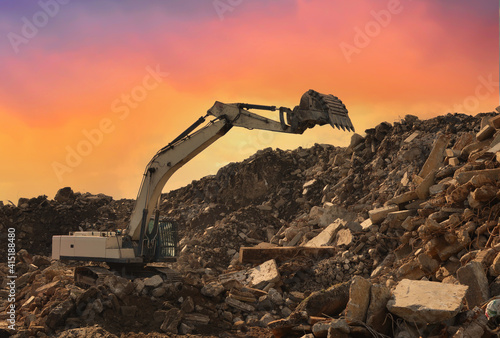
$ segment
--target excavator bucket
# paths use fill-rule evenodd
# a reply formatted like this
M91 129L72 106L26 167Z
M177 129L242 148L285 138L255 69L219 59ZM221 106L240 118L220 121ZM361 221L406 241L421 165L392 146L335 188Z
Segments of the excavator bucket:
M322 94L310 89L301 97L300 104L294 108L292 112L287 112L287 119L292 128L292 130L302 132L306 129L314 127L316 125L330 124L332 127L349 131L354 131L353 125L348 115L348 111L345 106L339 98L330 94Z

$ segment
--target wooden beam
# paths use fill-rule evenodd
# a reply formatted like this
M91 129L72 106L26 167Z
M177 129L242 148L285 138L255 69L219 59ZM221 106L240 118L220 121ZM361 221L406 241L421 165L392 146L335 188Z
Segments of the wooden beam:
M332 246L310 247L270 247L266 248L254 247L241 247L239 256L241 263L261 263L274 258L277 261L286 261L298 256L303 256L318 257L324 255L333 255L337 249Z

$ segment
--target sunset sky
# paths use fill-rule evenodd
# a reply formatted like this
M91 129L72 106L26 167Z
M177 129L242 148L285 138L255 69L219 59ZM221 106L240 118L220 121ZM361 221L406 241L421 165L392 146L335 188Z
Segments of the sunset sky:
M365 130L383 121L394 122L410 113L423 119L451 112L477 113L491 111L499 104L498 84L499 64L499 10L497 1L392 0L386 1L360 0L160 0L143 1L121 0L8 0L0 2L0 75L0 158L0 200L17 202L20 197L34 197L44 194L52 199L59 188L69 186L75 191L107 194L117 198L135 198L145 166L154 154L191 124L218 100L224 102L244 102L294 107L307 89L336 95L345 103L357 132L363 135ZM174 175L164 191L182 186L207 174L215 174L218 168L230 162L243 160L264 147L291 149L322 143L346 146L352 134L323 126L306 131L304 135L288 135L235 128Z

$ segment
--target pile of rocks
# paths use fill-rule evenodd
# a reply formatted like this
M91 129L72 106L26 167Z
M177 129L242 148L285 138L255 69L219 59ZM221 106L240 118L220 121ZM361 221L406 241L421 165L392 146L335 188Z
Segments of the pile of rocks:
M16 228L17 247L28 248L31 252L47 256L51 254L52 235L67 234L71 231L86 230L103 230L125 228L134 204L134 200L113 200L112 197L101 194L94 195L89 193L75 193L68 187L59 190L54 199L50 201L45 195L30 199L20 198L16 206L12 201L5 205L0 200L0 241L6 244L7 228ZM6 246L1 246L0 255L6 256Z
M75 285L72 277L74 264L66 265L41 256L50 254L51 235L82 229L110 230L126 226L133 205L133 200L114 201L109 196L74 193L70 188L61 189L52 201L43 196L0 207L0 224L4 227L16 227L19 248L29 248L34 257L20 250L15 271L19 275L16 303L20 336L51 334L69 335L139 333L148 335L199 334L216 336L226 333L254 336L372 337L378 335L406 337L435 336L479 337L490 332L484 312L485 304L500 293L500 116L490 113L473 117L459 114L442 116L424 121L410 115L395 124L383 123L367 131L365 136L354 134L348 148L323 145L289 151L264 149L243 162L228 165L214 175L162 196L161 210L180 224L179 258L172 266L183 277L178 282L160 274L134 279L108 275L97 287L82 289ZM246 260L242 246L265 252L260 260ZM7 272L3 271L2 280L5 287ZM34 231L43 225L44 232Z

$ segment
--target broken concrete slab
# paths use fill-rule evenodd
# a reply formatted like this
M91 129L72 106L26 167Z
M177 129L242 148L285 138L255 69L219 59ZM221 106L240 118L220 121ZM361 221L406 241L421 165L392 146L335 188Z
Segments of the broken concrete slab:
M492 137L495 132L495 128L493 126L489 125L486 125L477 133L476 138L479 141L483 141L488 139Z
M424 200L428 198L430 193L429 191L430 187L434 184L436 169L432 169L418 185L415 191L419 199L423 199Z
M438 169L442 163L444 158L444 152L450 140L449 136L442 134L434 141L433 147L418 176L422 178L426 178L428 174L429 174L433 171Z
M391 298L388 302L387 307L390 312L400 317L409 322L422 323L436 323L447 320L455 316L462 309L462 302L467 292L468 286L460 285L445 284L437 282L408 280L406 279L398 283Z
M486 147L490 145L491 141L492 140L486 140L484 141L479 141L469 144L462 149L461 153L460 158L465 159L467 159L471 153Z
M498 115L493 117L489 120L490 126L491 124L494 128L499 129L500 129L500 115Z
M308 241L304 246L307 247L319 247L328 245L335 236L340 229L344 226L345 222L340 222L342 221L338 220L332 223L319 234L315 237Z
M470 310L476 306L480 306L483 302L487 301L489 297L489 293L488 280L482 264L476 261L472 261L464 266L457 270L457 279L461 284L469 286L466 296L467 304Z
M255 288L260 289L264 288L267 284L271 283L275 283L279 281L281 277L279 273L277 265L275 260L271 259L254 268L249 271L249 276L247 281L250 286Z
M366 315L366 324L374 329L378 332L384 334L388 334L391 325L391 321L386 319L388 312L387 308L387 304L391 296L391 292L386 286L379 284L373 284L370 289L370 300L368 309Z
M416 131L414 132L404 140L404 143L410 143L415 139L417 138L420 133L419 131Z
M349 291L349 300L345 310L345 315L347 322L353 322L358 321L365 322L366 314L370 300L370 293L371 285L370 281L364 278L359 276L354 276L352 280Z
M418 199L418 197L415 191L411 191L407 192L392 198L387 201L386 205L397 205L402 204Z
M396 205L388 205L383 207L375 209L369 211L369 216L373 224L378 224L383 221L390 212L398 211L399 207Z
M456 173L455 172L454 178L456 179L459 184L463 184L469 181L473 176L481 174L487 177L492 180L497 180L500 176L500 168L495 168L495 169L473 170L464 172Z

